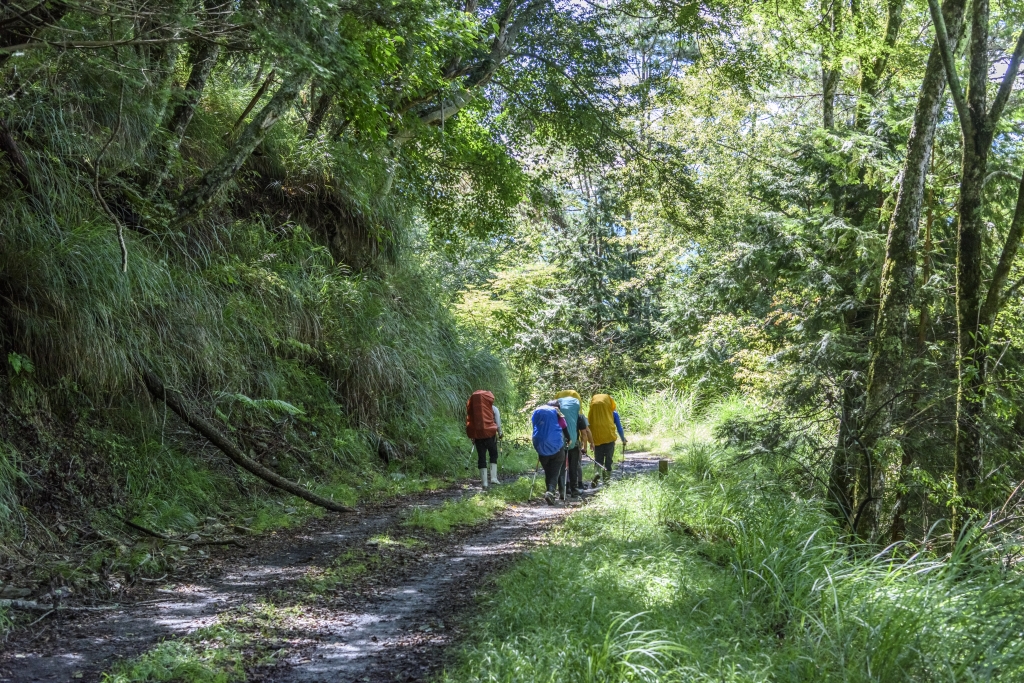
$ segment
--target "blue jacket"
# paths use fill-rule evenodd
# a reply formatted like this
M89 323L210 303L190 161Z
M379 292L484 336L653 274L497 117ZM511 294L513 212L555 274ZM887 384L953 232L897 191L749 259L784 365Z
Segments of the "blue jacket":
M564 438L560 424L558 411L553 407L544 405L538 408L533 412L531 420L533 428L533 434L532 439L534 447L539 455L546 457L557 454L564 445Z
M570 439L569 448L573 448L577 445L578 437L577 424L579 415L581 408L579 400L572 397L564 397L558 399L560 410L567 424Z

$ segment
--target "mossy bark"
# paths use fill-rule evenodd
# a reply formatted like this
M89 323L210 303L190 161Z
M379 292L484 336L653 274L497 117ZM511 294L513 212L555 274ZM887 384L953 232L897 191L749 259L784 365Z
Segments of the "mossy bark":
M290 108L307 80L306 74L299 72L287 77L271 99L253 118L215 166L208 170L197 183L184 194L178 204L179 218L183 219L193 215L205 208L222 189L233 179L254 150L263 140L267 132Z
M877 537L887 462L876 450L879 439L890 432L897 396L901 388L907 345L907 320L916 292L918 235L928 170L938 119L942 109L946 78L939 46L935 43L930 52L916 107L895 207L889 227L880 285L879 305L871 351L862 439L864 461L873 472L870 484L871 501L861 518L858 533L866 537ZM942 9L954 40L959 38L965 4L964 0L947 0Z

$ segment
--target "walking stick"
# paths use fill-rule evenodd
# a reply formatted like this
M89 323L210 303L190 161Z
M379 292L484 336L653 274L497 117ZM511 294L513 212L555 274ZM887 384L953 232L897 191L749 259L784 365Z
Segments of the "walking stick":
M538 459L538 465L534 469L533 476L531 482L530 491L528 497L528 502L532 501L532 495L534 488L535 482L537 475L537 468L540 464L540 461Z
M565 470L563 478L563 493L562 491L563 502L567 504L569 496L568 491L568 476L569 462L568 449L566 449L566 453L564 461L564 470Z

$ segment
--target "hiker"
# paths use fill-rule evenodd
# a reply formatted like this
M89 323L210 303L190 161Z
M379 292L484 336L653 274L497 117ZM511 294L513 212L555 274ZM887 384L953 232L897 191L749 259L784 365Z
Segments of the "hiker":
M601 470L594 478L593 483L596 487L599 477L606 482L610 480L612 469L612 464L616 440L616 431L623 444L624 449L627 442L614 399L609 394L595 394L591 399L588 415L594 445L594 458Z
M563 490L561 478L565 461L565 446L569 439L568 426L564 417L557 408L557 401L552 401L537 408L533 413L531 419L533 430L532 441L545 473L545 501L550 505L556 505L556 490Z
M466 433L475 445L478 457L478 465L483 490L488 487L487 455L490 454L490 483L494 485L499 484L497 469L498 450L497 439L503 437L499 410L494 404L494 396L490 391L478 390L472 394L467 402Z
M569 441L567 445L568 487L568 495L577 498L582 494L583 487L582 476L582 454L586 453L588 443L592 443L587 419L582 413L579 395L574 391L569 390L556 393L556 399L560 411L567 422Z

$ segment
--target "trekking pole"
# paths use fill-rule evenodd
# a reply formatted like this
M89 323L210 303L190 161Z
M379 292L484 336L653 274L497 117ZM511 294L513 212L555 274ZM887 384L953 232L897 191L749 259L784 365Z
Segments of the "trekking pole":
M563 500L564 504L568 505L570 496L569 491L569 468L570 470L569 444L567 443L565 447L565 454L563 464L564 469L563 482Z
M534 488L535 482L537 475L537 468L540 464L539 459L538 462L534 469L528 498L528 502L532 501L532 495Z
M500 446L501 440L496 434L496 461L497 459L495 471L497 474L500 464Z

